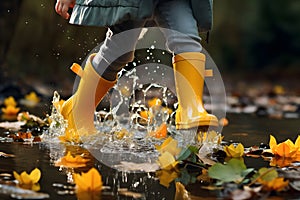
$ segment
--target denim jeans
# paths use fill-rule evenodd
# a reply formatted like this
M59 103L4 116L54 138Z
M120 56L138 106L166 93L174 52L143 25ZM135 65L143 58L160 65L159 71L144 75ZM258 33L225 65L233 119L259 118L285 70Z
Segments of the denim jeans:
M102 44L99 51L93 59L93 65L98 74L108 80L115 80L117 74L127 63L132 61L134 56L134 50L142 29L148 20L152 20L162 32L166 41L166 48L173 54L179 54L185 52L201 52L202 48L198 31L197 22L193 15L192 9L189 0L156 0L155 9L152 18L140 21L124 21L123 23L112 26L107 32L105 41ZM127 32L129 34L121 34Z

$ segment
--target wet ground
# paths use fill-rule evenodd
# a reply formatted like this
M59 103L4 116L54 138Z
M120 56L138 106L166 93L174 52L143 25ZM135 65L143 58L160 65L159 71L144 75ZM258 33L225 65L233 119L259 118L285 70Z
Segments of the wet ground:
M77 171L82 171L93 166L97 168L101 173L103 179L104 185L110 187L103 191L100 199L134 199L133 194L128 194L124 195L121 188L125 188L138 194L135 199L174 199L175 191L175 185L171 183L169 188L160 185L154 173L129 173L119 172L111 168L104 165L94 158L88 151L77 146L68 145L56 143L36 143L12 142L0 142L0 151L16 156L11 158L0 157L1 166L0 170L1 178L0 176L1 183L14 178L2 174L11 174L12 170L19 171L30 171L37 166L42 172L42 177L40 181L41 191L50 195L50 199L78 199L74 193L74 186L69 183L70 173L74 170L60 168L54 166L54 161L64 153L67 149L78 153L83 152L90 160L85 168L74 169ZM263 118L248 114L229 114L227 117L230 123L223 129L224 141L242 142L245 146L260 145L260 143L268 143L269 139L269 134L273 134L279 140L284 140L288 138L294 139L298 135L300 119L277 119ZM220 199L222 195L219 191L211 191L201 189L201 183L187 184L186 188L192 194L194 199ZM245 162L248 167L253 167L258 168L269 165L269 163L260 159L245 158ZM289 193L287 196L283 193L275 199L297 199L299 193ZM11 199L10 195L0 194L0 199ZM5 130L1 128L1 135L5 134Z
M42 173L40 184L41 188L40 193L45 193L51 196L49 199L62 199L66 200L79 199L75 193L71 175L74 172L83 172L93 167L97 168L101 174L104 186L107 186L102 192L101 196L95 196L89 199L168 199L173 200L175 196L175 184L173 180L168 189L160 184L155 172L147 173L125 173L105 165L107 162L102 162L95 158L91 152L77 145L65 144L57 142L42 141L34 143L30 142L7 140L2 138L7 138L8 130L0 128L0 152L13 155L15 157L8 157L0 156L0 199L12 199L11 194L5 194L5 192L14 193L2 188L6 183L13 181L12 171L20 172L25 171L29 172L36 167L40 169ZM226 117L229 122L222 130L223 140L230 142L240 142L246 147L264 144L268 144L269 140L270 134L274 135L278 141L283 141L287 139L295 140L299 133L300 115L299 104L300 106L299 94L284 94L280 86L276 88L269 87L250 87L243 85L239 91L235 88L228 98L227 113ZM30 113L43 118L50 113L51 101L52 93L44 93L41 91L53 91L43 87L35 88L15 87L11 84L6 87L2 86L0 93L0 104L3 104L4 97L11 95L15 97L19 103L26 93L33 90L39 94L41 98L41 103L34 107L28 107L18 104L22 111L29 111ZM192 196L192 199L224 199L224 193L218 190L214 191L202 189L203 184L199 181L194 182L192 177L185 175L186 188ZM87 166L75 169L56 167L55 161L65 155L67 151L73 152L77 155L82 154L89 159ZM269 167L269 163L260 158L245 157L245 163L247 167L252 167L256 169L263 167ZM300 193L295 191L289 191L288 194L284 192L271 196L270 199L297 199ZM1 118L0 122L8 119ZM246 91L245 88L251 88ZM131 192L124 192L126 190Z

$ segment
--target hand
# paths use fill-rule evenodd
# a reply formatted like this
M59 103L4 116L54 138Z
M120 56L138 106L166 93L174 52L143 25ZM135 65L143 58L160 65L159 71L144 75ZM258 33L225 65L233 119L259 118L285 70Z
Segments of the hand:
M70 16L68 12L69 8L73 8L75 4L75 1L77 0L57 0L55 7L55 11L64 18L67 19L69 19Z

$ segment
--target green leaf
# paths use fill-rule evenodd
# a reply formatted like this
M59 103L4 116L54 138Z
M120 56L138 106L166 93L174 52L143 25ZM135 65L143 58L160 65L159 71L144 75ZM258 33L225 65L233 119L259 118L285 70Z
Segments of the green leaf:
M199 148L195 146L191 146L193 145L189 146L188 148L192 153L197 154L199 150Z
M275 169L271 168L267 168L263 167L264 168L260 168L258 172L259 175L262 180L267 181L271 181L276 178L278 177L278 173Z
M182 183L185 185L192 184L190 183L195 183L197 181L197 177L198 173L188 173L190 172L186 169L182 169L181 171L180 169L180 177L179 177L175 180Z
M252 169L247 169L243 161L238 159L233 158L226 164L217 163L208 169L208 174L211 178L219 180L222 182L233 182L238 183L242 182L246 175L250 173Z
M253 168L249 168L243 171L242 172L242 176L245 177L250 173L254 171L256 169Z
M179 161L181 161L187 159L192 153L190 149L188 147L187 149L183 149L180 153L177 159Z

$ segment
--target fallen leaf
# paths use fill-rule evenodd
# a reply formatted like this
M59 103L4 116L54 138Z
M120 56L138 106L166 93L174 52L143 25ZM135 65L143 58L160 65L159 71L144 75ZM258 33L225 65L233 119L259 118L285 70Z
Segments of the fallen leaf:
M169 187L171 182L175 180L175 179L179 177L179 172L177 170L171 169L169 170L163 169L156 171L156 176L159 178L160 184L168 188Z
M16 107L17 103L14 98L13 96L10 96L4 99L4 104L7 108L9 106Z
M36 168L30 172L30 174L24 171L20 174L16 173L18 172L13 171L13 174L15 178L18 182L18 185L23 188L28 189L30 189L36 191L40 190L40 185L39 187L38 181L40 180L41 176L41 171L37 168Z
M30 92L29 94L25 95L25 99L29 101L34 103L35 104L39 103L40 101L40 99L35 92Z
M160 139L166 138L167 136L168 131L167 129L167 125L166 123L162 123L155 131L150 133L150 136Z
M171 169L175 167L178 163L178 161L176 161L174 156L170 153L166 151L167 152L162 153L158 158L158 165L159 165L161 169Z
M86 159L79 155L73 156L72 156L70 151L68 151L67 155L59 159L55 162L55 166L59 167L64 166L62 167L72 168L85 167L87 162L90 160L88 159Z
M278 173L275 169L271 168L267 168L263 167L264 168L260 168L258 171L259 178L264 181L270 181L278 177Z
M73 174L74 181L76 185L76 188L77 192L90 191L101 191L103 183L102 182L102 178L99 172L95 168L91 168L88 172L84 173L78 174L77 173Z
M12 106L13 105L8 105L7 107L3 108L2 109L3 114L8 115L16 115L20 110L20 108Z
M171 155L175 156L179 154L181 152L181 148L178 148L178 141L172 138L173 137L168 137L161 145L157 145L156 148L161 154L165 152L169 152Z
M224 147L224 151L225 151L227 156L230 157L236 158L238 157L242 157L244 154L244 146L240 143L236 145L232 144L228 145L230 146L226 146Z
M269 181L258 180L258 182L260 182L263 186L263 190L272 191L281 191L285 189L289 184L289 180L285 181L283 177L279 177L275 178L273 180Z
M300 154L300 137L298 136L295 142L295 144L290 140L289 139L281 143L277 144L277 142L274 136L270 135L270 139L269 143L270 149L271 149L273 154L277 156L284 157L295 157Z
M232 159L228 161L229 162L225 164L217 163L212 166L208 169L208 174L210 178L216 179L222 182L232 182L239 183L243 181L243 180L246 176L247 175L255 169L250 168L248 169L247 169L243 161L240 160L235 158L232 158Z

